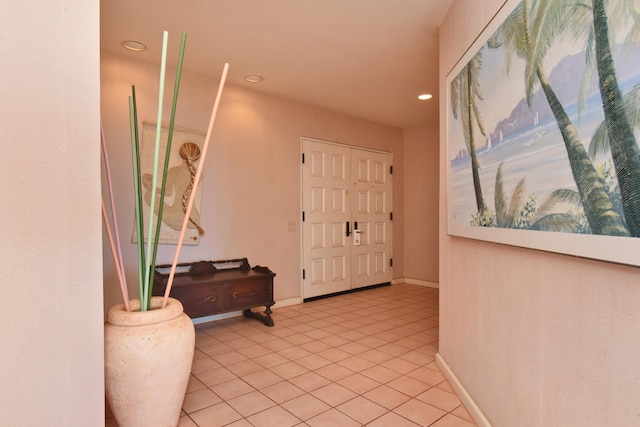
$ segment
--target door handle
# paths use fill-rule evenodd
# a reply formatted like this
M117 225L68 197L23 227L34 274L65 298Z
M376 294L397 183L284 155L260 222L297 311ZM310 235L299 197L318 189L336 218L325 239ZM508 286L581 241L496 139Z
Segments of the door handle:
M346 221L346 237L349 237L351 233L350 230L350 222L348 221Z

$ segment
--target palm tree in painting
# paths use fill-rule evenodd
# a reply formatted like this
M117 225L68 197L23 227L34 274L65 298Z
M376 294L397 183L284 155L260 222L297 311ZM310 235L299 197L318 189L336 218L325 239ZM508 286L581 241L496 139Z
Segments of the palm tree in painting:
M536 207L536 198L534 193L529 195L528 201L524 202L525 194L526 178L522 178L515 187L510 197L508 199L504 185L503 171L504 161L498 167L495 182L495 204L496 226L504 228L511 228L572 233L589 233L589 226L584 224L581 200L578 192L570 189L559 189L552 192L540 207ZM558 212L559 208L566 211Z
M626 223L631 236L640 237L640 156L636 139L624 108L623 98L619 87L610 43L608 23L604 0L592 0L592 6L595 50L601 98L605 115L605 121L608 132L612 157L618 178Z
M529 229L533 230L563 232L572 233L585 233L588 228L582 225L580 219L583 215L579 214L579 209L582 205L580 195L577 191L569 189L559 189L552 192L544 202L536 211ZM571 206L575 213L567 212L556 212L557 205L566 206Z
M595 129L591 139L588 151L590 156L594 158L604 155L610 155L610 139L606 120L602 120ZM628 121L635 131L640 128L640 84L636 84L630 91L624 94L622 100ZM622 207L622 198L620 192L620 184L614 172L613 175L607 166L611 163L612 159L607 162L603 163L603 170L606 182L608 177L612 188L609 192L615 199L614 204L617 208L618 212L624 217L624 211Z
M472 176L475 194L477 209L479 213L485 212L487 208L483 197L479 173L480 167L476 150L476 144L475 129L477 127L482 135L485 136L484 124L478 108L477 100L482 100L483 96L479 84L478 74L482 64L482 51L479 51L468 63L451 83L451 94L452 112L456 120L460 114L466 147L471 159Z
M495 37L504 43L507 68L513 53L526 60L525 77L527 102L531 105L533 97L535 84L539 83L552 111L563 139L571 169L592 234L625 236L629 234L622 219L615 209L605 189L605 183L598 173L585 150L577 130L555 94L543 69L542 64L545 54L555 35L566 27L566 20L562 21L562 15L549 12L549 16L557 19L540 19L554 2L547 0L534 2L537 7L532 9L528 0L523 0L505 21ZM535 12L532 20L530 20L530 11Z
M526 179L522 178L516 186L510 198L508 199L504 188L503 175L502 171L504 163L503 161L499 166L496 174L494 200L495 204L497 226L504 228L515 228L515 226L519 210L524 201Z
M636 84L631 90L623 95L622 101L627 118L633 129L638 130L640 127L640 84ZM588 151L590 156L594 158L600 155L608 154L610 149L610 141L606 121L602 121L596 128L592 136Z
M626 43L630 45L637 42L640 29L640 16L632 0L610 0L608 8L605 0L591 0L587 2L579 0L540 1L537 10L537 22L532 28L533 38L542 40L538 47L549 46L554 37L561 31L571 30L576 41L582 40L586 41L586 56L587 66L583 82L588 85L591 81L592 66L595 61L601 98L611 154L619 184L625 223L630 235L640 238L640 155L636 139L624 108L623 98L618 82L611 46L612 30L632 18L632 25ZM583 86L582 97L586 91ZM563 26L557 23L569 24Z

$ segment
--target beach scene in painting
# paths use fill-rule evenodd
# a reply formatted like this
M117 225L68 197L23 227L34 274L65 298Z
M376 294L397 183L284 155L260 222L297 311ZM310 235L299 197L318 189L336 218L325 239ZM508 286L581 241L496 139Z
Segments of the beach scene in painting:
M531 231L629 237L640 237L640 156L637 144L640 124L640 8L634 0L557 0L509 2L497 28L484 36L482 45L465 57L448 78L447 144L448 168L448 219L451 226L514 229Z

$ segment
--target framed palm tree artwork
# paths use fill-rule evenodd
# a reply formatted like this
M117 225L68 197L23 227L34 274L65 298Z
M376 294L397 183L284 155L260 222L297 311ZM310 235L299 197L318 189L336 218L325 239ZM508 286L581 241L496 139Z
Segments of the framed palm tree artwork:
M640 151L637 143L640 132L640 8L636 0L508 0L447 77L447 230L450 235L479 239L631 265L640 265Z

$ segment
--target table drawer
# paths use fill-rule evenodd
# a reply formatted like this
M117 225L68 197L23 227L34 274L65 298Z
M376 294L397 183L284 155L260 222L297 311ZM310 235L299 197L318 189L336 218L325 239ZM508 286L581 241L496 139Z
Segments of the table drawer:
M207 285L202 285L185 288L176 288L172 289L171 296L182 302L186 314L192 318L206 316L212 313L226 312L225 293L224 287Z
M264 305L273 305L272 287L269 282L262 280L247 280L245 281L232 282L225 284L225 292L229 308L231 309L252 307Z

